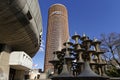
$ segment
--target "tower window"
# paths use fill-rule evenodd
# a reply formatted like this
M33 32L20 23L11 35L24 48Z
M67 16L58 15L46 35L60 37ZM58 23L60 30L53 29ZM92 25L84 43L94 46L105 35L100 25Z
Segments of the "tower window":
M29 10L27 13L28 14L26 14L28 19L31 20L32 18L32 16Z

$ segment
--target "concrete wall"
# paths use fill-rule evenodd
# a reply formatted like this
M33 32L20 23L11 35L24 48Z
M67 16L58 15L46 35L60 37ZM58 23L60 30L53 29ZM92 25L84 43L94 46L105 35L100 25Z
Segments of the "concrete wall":
M9 74L9 67L10 69L9 62L10 50L11 50L9 46L5 45L3 45L3 47L1 48L3 48L1 52L0 53L0 71L1 69L0 76L0 80L4 79L2 80L8 80L9 76L8 78Z
M10 58L9 65L15 69L24 70L28 68L28 69L32 69L33 61L32 63L32 58L28 55L26 55L28 54L23 51L13 51L12 53L11 51ZM20 67L21 67L21 68L20 69Z

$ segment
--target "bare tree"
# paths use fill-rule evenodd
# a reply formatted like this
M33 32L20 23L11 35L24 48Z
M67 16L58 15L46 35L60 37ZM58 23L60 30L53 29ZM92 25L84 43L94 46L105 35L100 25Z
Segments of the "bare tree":
M120 66L120 61L119 63L120 58L119 60L120 57L118 57L120 54L119 55L119 50L117 48L119 47L120 49L120 34L116 33L109 33L108 35L104 34L101 34L101 38L100 39L102 43L101 44L101 49L105 51L106 53L103 55L105 60L109 61L111 65L116 66L110 61L114 60L116 63L116 64Z

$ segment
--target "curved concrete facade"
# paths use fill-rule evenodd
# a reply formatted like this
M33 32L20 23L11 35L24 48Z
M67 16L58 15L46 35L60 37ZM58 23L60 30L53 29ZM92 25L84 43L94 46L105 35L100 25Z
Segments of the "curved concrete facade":
M48 29L47 33L46 48L45 63L44 68L45 72L46 72L51 69L53 69L53 65L50 63L48 62L51 60L53 60L54 54L53 56L53 52L58 50L58 51L62 49L63 47L63 45L62 44L68 40L69 36L68 21L68 15L67 10L65 6L61 4L54 4L49 8L48 19L48 27L47 31Z
M3 44L9 45L12 49L14 51L25 51L29 56L33 57L38 50L41 43L42 27L41 14L38 2L38 0L0 0L1 4L0 2L0 43Z

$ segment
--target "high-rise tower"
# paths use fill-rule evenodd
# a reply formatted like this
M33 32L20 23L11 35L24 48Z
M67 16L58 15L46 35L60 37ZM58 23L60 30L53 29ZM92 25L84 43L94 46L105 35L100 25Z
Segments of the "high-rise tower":
M65 6L61 4L56 4L52 5L49 9L48 16L48 26L47 33L46 48L45 63L44 68L45 72L49 70L49 69L53 69L53 67L51 63L48 62L53 59L53 52L57 50L61 50L63 47L63 43L68 40L69 36L68 21L68 19L67 10Z

